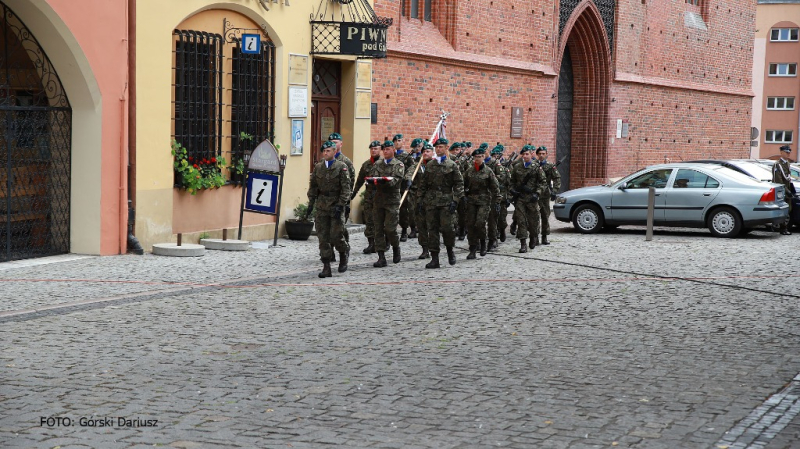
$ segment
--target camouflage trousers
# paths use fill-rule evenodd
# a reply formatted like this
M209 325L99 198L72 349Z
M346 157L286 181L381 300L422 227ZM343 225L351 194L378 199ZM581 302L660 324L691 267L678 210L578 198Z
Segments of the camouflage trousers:
M458 227L457 230L464 229L466 225L467 210L466 203L460 202L458 205L456 213L457 213L457 223Z
M516 237L519 239L525 239L532 238L540 233L540 218L538 201L528 201L518 200L515 205L515 213L518 226Z
M428 229L426 221L426 214L424 209L420 212L418 208L414 208L415 214L415 221L417 229L417 236L418 242L423 249L429 249L428 242Z
M466 223L468 234L468 242L470 246L477 246L480 240L486 240L487 236L487 226L489 219L491 206L487 204L475 204L469 201L466 207Z
M349 246L344 237L344 218L343 214L337 217L332 216L333 211L326 211L318 210L315 219L315 226L319 242L320 257L324 260L330 260L333 255L333 247L340 252L345 252L349 251Z
M502 200L500 204L500 213L496 213L493 205L490 209L488 231L488 238L491 240L498 240L500 231L505 229L508 225L507 220L508 208L505 204L505 200Z
M373 215L375 235L375 248L379 251L384 251L388 242L393 247L398 247L400 242L397 229L399 218L399 204L385 204L377 202L373 204Z
M365 226L365 232L364 230L365 237L370 238L374 238L375 234L374 225L373 206L373 202L372 198L369 198L369 194L366 194L361 204L362 210L362 215Z
M415 228L415 219L414 206L411 194L409 193L403 203L400 209L399 222L400 227L404 229L411 227L411 228Z
M454 225L454 214L450 212L447 206L431 208L426 210L427 242L428 248L430 252L440 252L440 235L442 236L446 247L451 247L455 246L455 239L456 235Z
M549 193L542 196L538 201L538 205L540 217L541 229L541 235L549 235L550 231L549 220L551 212L550 203L550 197Z

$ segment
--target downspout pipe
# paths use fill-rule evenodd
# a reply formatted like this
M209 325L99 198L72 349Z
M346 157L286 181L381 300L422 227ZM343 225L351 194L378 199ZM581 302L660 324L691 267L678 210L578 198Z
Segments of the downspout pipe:
M136 0L128 0L127 4L128 66L128 148L126 169L127 191L127 251L139 255L144 255L144 249L134 234L135 228L135 197L136 181L135 177L136 147L136 32Z

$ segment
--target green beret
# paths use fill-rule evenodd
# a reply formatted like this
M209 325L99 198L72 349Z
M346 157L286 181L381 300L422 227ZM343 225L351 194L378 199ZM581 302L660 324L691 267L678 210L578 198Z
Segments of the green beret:
M497 146L492 149L490 154L494 155L495 154L502 154L504 150L502 147L503 146Z
M412 140L411 144L411 148L415 148L423 143L423 140L419 138L416 138Z
M449 143L448 139L444 138L440 138L435 141L434 146L443 145L448 145Z
M485 142L480 144L479 148L488 149L488 143Z
M466 142L465 143L466 147L468 148L472 148L472 142L468 141Z
M473 149L472 155L474 156L481 155L485 153L486 149L480 147L474 150Z
M432 145L428 142L424 142L422 149L424 150L428 150L428 149L432 150L434 149Z
M498 143L493 149L494 152L494 150L498 150L502 153L505 149L503 145Z
M459 142L455 142L450 146L449 150L451 151L455 149L461 148L462 146L463 145Z
M337 140L341 141L343 140L341 135L338 133L333 133L329 135L328 140L330 141Z
M544 146L539 146L536 150L537 153L541 151L542 151L546 152L547 150L548 149Z
M530 145L524 145L520 150L520 154L527 152L533 151L535 149Z
M385 148L390 147L394 147L394 143L391 141L387 140L383 143L382 147Z
M393 137L393 141L401 139L403 139L403 134L397 134Z
M377 140L373 141L369 144L370 149L371 148L375 147L379 147L381 146L381 142Z
M336 146L337 145L333 142L329 140L323 143L320 149L320 151L322 151L328 148L335 148Z

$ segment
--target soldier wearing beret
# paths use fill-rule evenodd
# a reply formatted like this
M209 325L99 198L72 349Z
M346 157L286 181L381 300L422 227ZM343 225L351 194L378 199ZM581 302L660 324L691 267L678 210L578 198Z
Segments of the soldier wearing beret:
M449 264L454 265L456 261L453 249L455 242L455 230L453 222L454 214L459 203L463 202L464 196L464 185L463 178L457 166L447 155L448 139L440 138L434 144L436 157L426 165L426 172L419 187L418 196L419 204L424 204L426 215L426 224L428 228L428 234L427 243L430 251L431 259L425 268L439 268L440 236L442 236L447 250Z
M514 201L518 223L517 237L521 242L519 253L527 253L526 241L530 233L530 248L533 249L538 244L539 222L538 202L546 187L546 177L538 162L534 162L533 149L530 145L526 145L519 151L524 162L513 166L511 173L511 191Z
M407 176L403 177L409 179L413 173L414 165L413 157L408 153L404 151L404 138L403 134L395 134L392 140L395 148L395 158L404 164ZM400 241L405 243L408 238L408 228L412 226L413 216L413 210L408 199L408 195L406 195L406 200L401 204L400 209L399 223L401 228ZM405 181L401 183L401 196L410 186L410 182Z
M539 207L542 237L541 242L542 246L551 244L546 237L550 234L549 220L551 211L550 202L555 200L556 194L561 188L561 178L556 165L547 161L548 152L546 147L541 146L536 149L536 156L540 165L546 176L546 188L539 199Z
M407 200L413 195L413 201L418 233L417 236L418 242L422 248L422 252L418 258L421 259L426 259L430 257L428 241L428 231L425 214L424 199L418 198L419 188L427 172L427 164L433 160L434 152L433 146L429 142L425 142L420 145L422 149L420 166L416 176L413 181Z
M497 179L492 169L485 165L485 149L479 148L471 152L472 160L472 165L467 168L464 175L464 180L466 200L466 225L468 232L469 254L466 259L474 259L479 246L481 256L485 256L487 251L487 226L491 209L499 213L499 202L501 198Z
M312 173L308 192L309 204L315 204L316 210L315 225L318 237L320 254L324 269L318 275L322 278L332 276L330 264L333 254L332 246L338 250L340 255L339 272L345 272L348 267L349 246L343 236L345 206L350 202L351 183L347 167L343 162L335 160L336 146L332 141L326 141L321 148L323 160L316 164Z
M390 243L393 251L393 264L401 261L400 244L397 229L398 224L401 194L401 186L406 180L405 175L406 171L404 164L395 158L395 150L393 142L386 140L382 147L383 160L377 161L373 168L373 177L390 179L375 180L376 192L373 205L373 213L375 229L376 247L379 258L372 266L377 267L387 267L387 262L385 256L385 250Z
M365 225L365 235L368 240L368 245L363 251L364 254L370 254L375 252L375 234L373 218L373 202L375 194L375 188L374 184L366 183L366 191L362 204L363 214ZM365 183L365 178L373 176L372 172L375 163L379 161L381 156L381 142L376 140L370 143L369 147L370 153L370 158L362 164L350 199L354 199L358 192Z
M503 165L502 160L504 149L503 145L496 145L491 152L491 159L485 164L493 170L497 178L500 191L501 199L499 203L499 210L495 211L494 207L490 209L488 236L489 240L489 251L495 250L498 246L497 241L504 242L506 238L505 230L508 225L507 220L509 202L508 201L509 195L508 191L510 183L510 171ZM488 146L485 142L481 147Z
M789 205L789 216L787 217L791 217L792 207L791 201L792 193L795 190L792 184L789 159L791 152L791 148L787 145L780 146L780 159L772 166L772 182L782 184L785 190L785 197L786 201ZM787 220L780 224L780 233L783 235L791 235L789 228L790 218L787 218Z
M338 133L333 133L328 136L328 141L332 141L336 146L336 152L335 159L342 162L347 166L351 184L350 186L351 192L354 185L356 175L354 165L350 159L341 152L343 144L342 136ZM348 201L345 211L345 221L349 218L350 210L350 205ZM345 225L344 232L344 238L349 243L349 233ZM333 259L335 262L335 257Z

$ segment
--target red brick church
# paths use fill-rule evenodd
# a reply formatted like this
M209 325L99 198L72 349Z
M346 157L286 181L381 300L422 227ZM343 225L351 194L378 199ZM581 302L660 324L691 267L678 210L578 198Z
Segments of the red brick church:
M407 137L426 137L432 130L442 109L451 113L446 129L451 140L497 143L516 149L527 143L549 147L552 160L565 159L560 168L569 188L605 182L653 163L701 158L748 158L750 146L751 77L756 4L751 0L570 0L552 1L479 0L374 0L375 14L394 19L388 35L388 58L374 60L372 103L378 111L371 129L374 140L402 132Z

